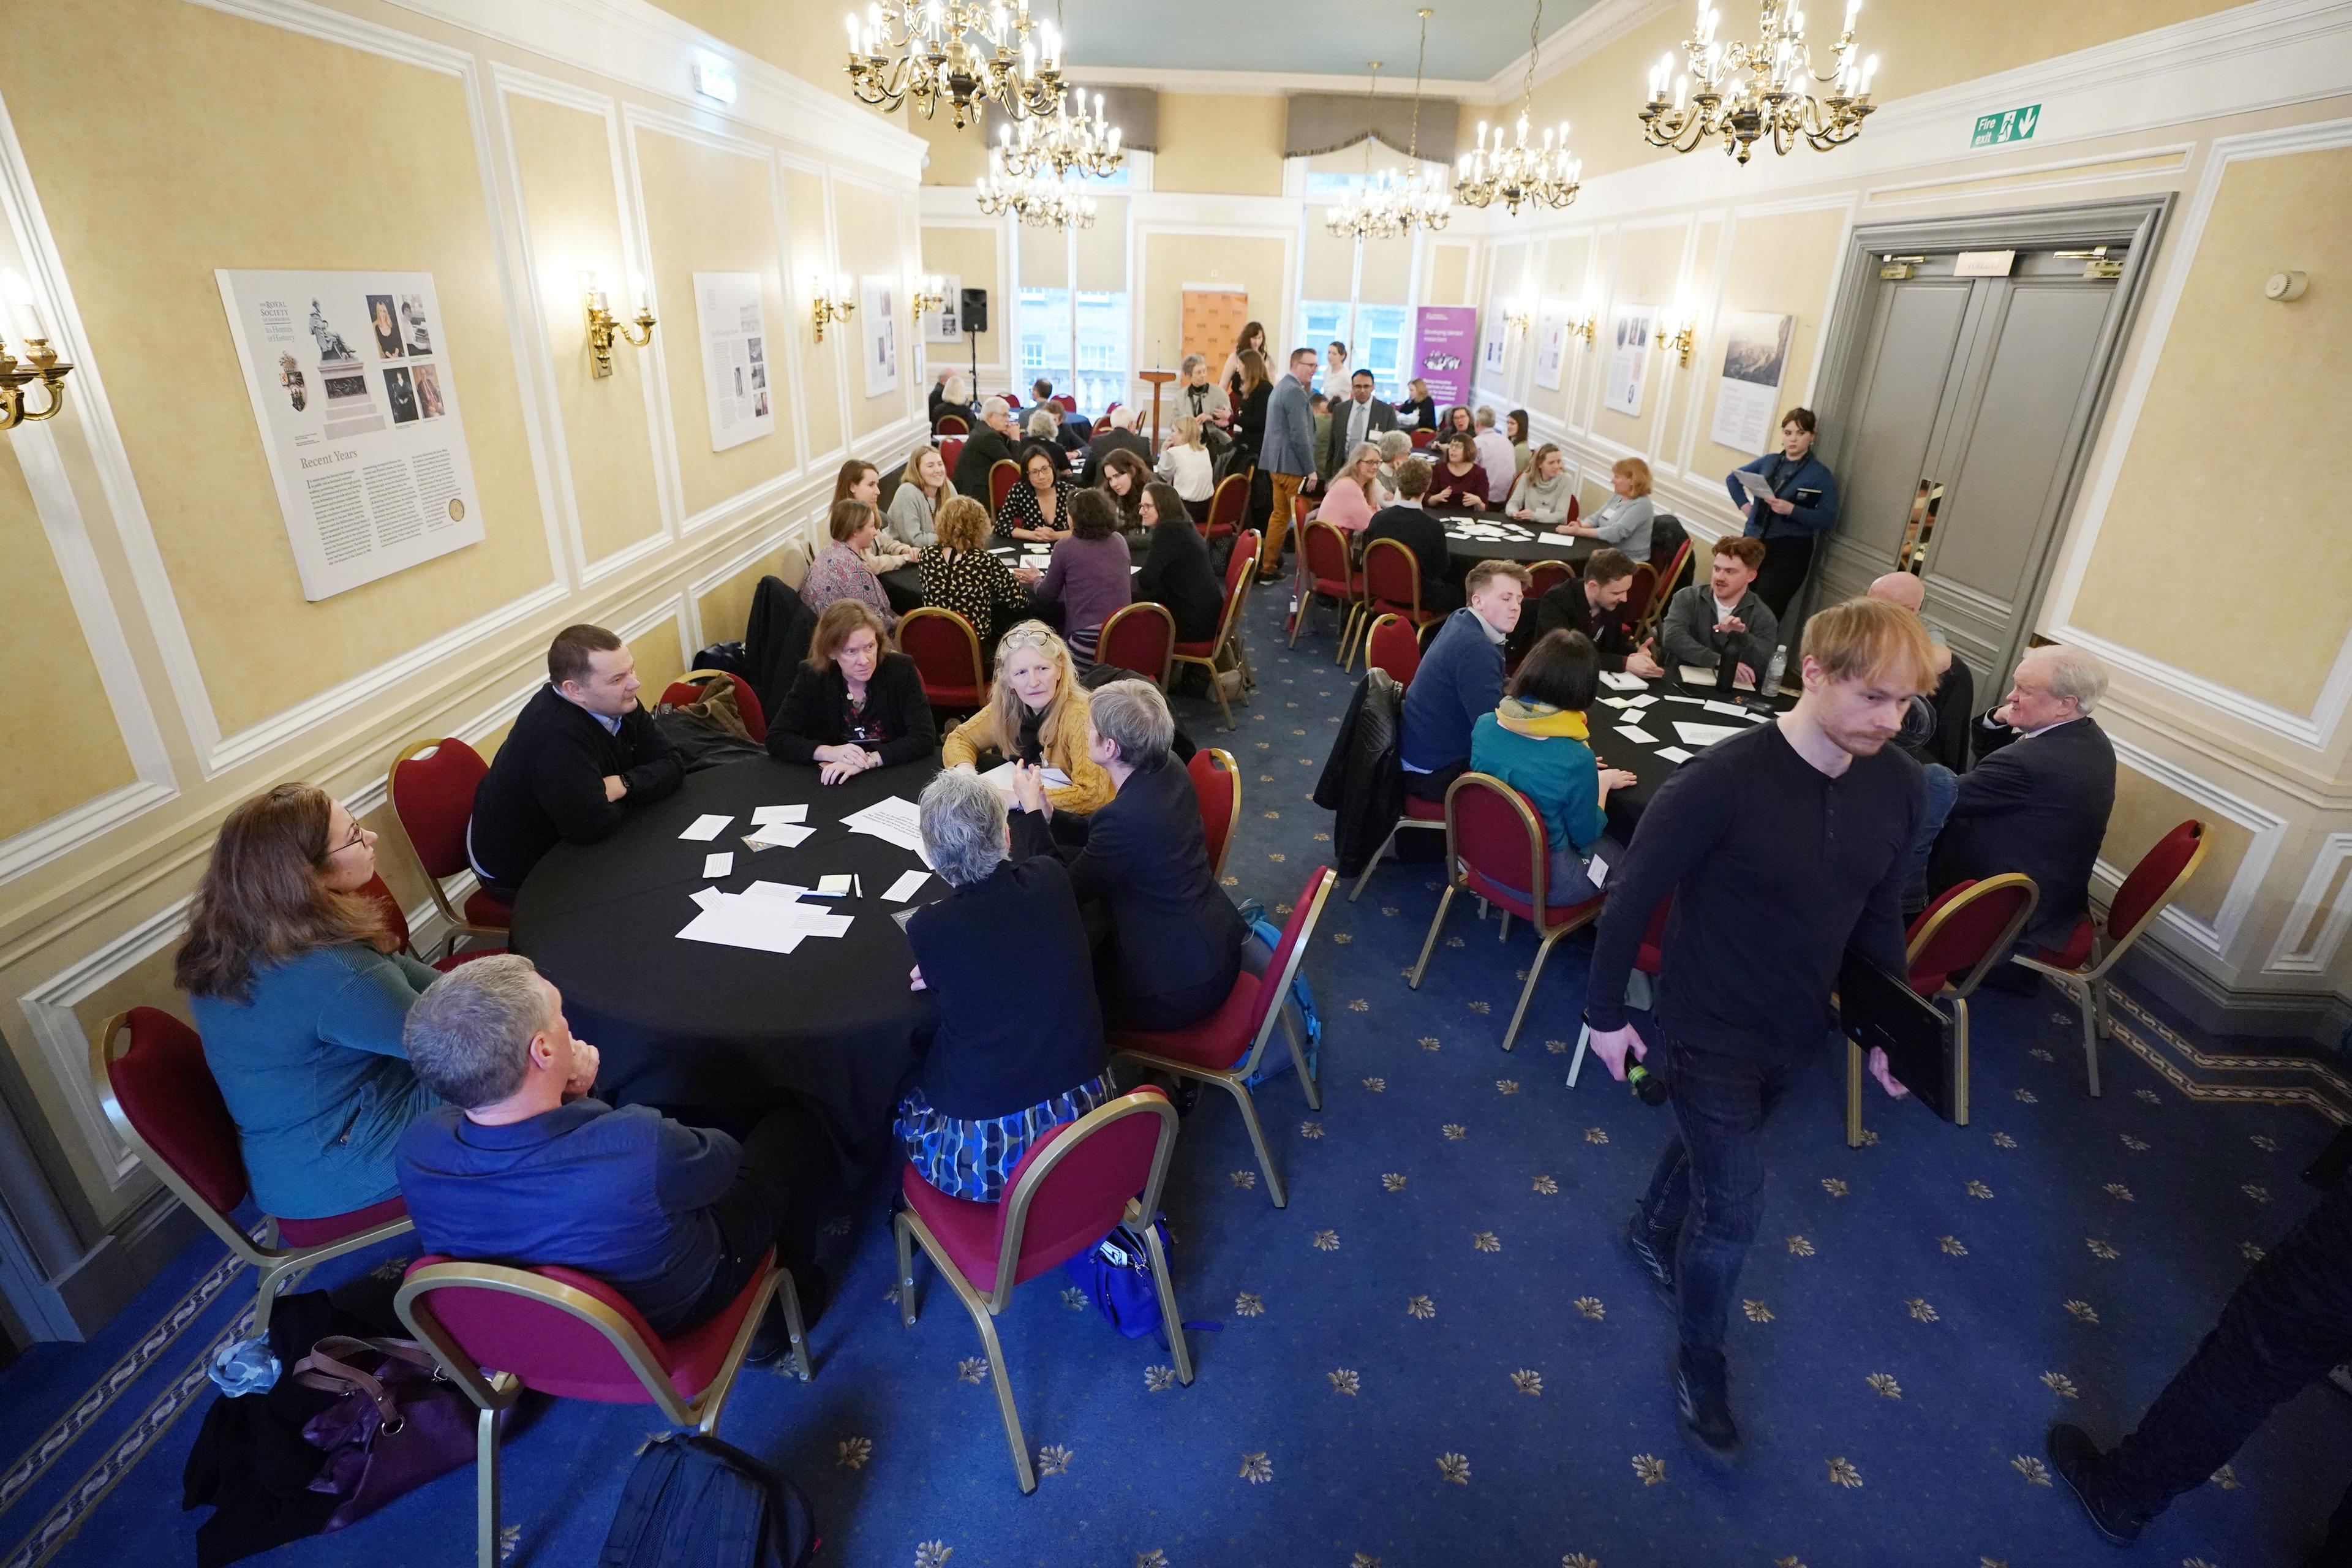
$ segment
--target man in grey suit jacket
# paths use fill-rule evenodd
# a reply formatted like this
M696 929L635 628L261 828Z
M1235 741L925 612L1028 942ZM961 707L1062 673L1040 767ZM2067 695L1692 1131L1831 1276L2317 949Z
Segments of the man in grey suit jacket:
M1271 477L1272 506L1259 562L1261 581L1270 582L1279 575L1283 546L1298 495L1313 493L1318 485L1313 419L1307 398L1318 363L1315 350L1299 347L1290 356L1287 375L1278 378L1269 399L1266 424L1258 456L1258 467Z
M1358 369L1351 378L1349 397L1331 405L1329 439L1321 470L1336 474L1345 467L1349 454L1361 443L1375 440L1379 434L1398 428L1393 406L1373 395L1375 377L1370 370Z
M1728 536L1715 542L1709 581L1687 585L1672 598L1658 630L1656 659L1671 675L1679 665L1715 669L1727 651L1737 651L1739 678L1759 685L1778 640L1777 616L1751 589L1765 552L1759 541Z

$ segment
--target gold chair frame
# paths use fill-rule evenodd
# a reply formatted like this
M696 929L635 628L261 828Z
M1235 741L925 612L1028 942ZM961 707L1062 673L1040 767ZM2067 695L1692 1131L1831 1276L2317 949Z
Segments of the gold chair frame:
M2012 954L2012 961L2053 981L2076 1003L2081 1016L2089 1096L2102 1097L2097 1054L2097 1037L2113 1032L2106 1004L2107 973L2153 923L2199 869L2212 842L2200 821L2193 819L2198 826L2197 844L2179 873L2148 907L2138 922L2120 936L2095 921L2093 960L2086 969L2067 970L2023 954Z
M467 921L450 899L442 879L427 871L400 814L394 784L401 764L437 750L452 736L415 742L401 750L387 769L385 803L391 805L400 837L448 931L445 952L455 953L461 941L471 937L504 941L509 934L505 928L480 925Z
M1242 811L1243 784L1234 755L1222 747L1203 748L1233 782L1231 806L1225 837L1212 864L1212 880L1221 879L1223 866L1232 849Z
M1458 853L1454 800L1466 788L1495 790L1504 795L1520 819L1530 844L1549 847L1540 819L1520 793L1493 775L1472 772L1460 775L1447 790L1445 817L1447 883L1426 935L1421 953L1408 978L1410 987L1417 990L1455 891L1470 891ZM1562 938L1591 923L1598 916L1600 900L1585 914L1548 931L1548 854L1530 855L1532 877L1530 905L1539 940L1538 952L1528 973L1501 1047L1507 1053L1514 1048L1516 1037L1552 948ZM1499 910L1498 942L1507 941L1511 917L1507 910Z
M1244 573L1226 600L1217 632L1207 656L1187 655L1171 647L1171 672L1174 666L1199 666L1206 671L1212 690L1217 699L1224 721L1223 728L1229 732L1237 729L1218 676L1220 657L1231 653L1234 668L1242 674L1244 693L1254 686L1254 676L1239 640L1238 628L1248 597L1255 584L1256 573L1253 570ZM1244 529L1235 534L1235 550L1254 531Z
M2007 873L1979 880L1965 893L1938 910L1906 945L1906 964L1917 957L1950 921L1977 900L2022 886L2029 895L2016 915L1958 983L1949 981L1929 1002L1939 1006L1948 1002L1954 1022L1957 1062L1954 1124L1966 1127L1969 1121L1970 1034L1968 999L1990 972L2003 961L2038 904L2039 888L2023 873ZM1866 1055L1857 1043L1847 1040L1845 1123L1848 1147L1860 1148L1864 1142L1863 1108Z
M1339 646L1334 656L1344 652L1348 632L1354 626L1360 606L1358 596L1358 578L1351 542L1346 531L1319 519L1302 523L1297 559L1296 594L1297 605L1287 647L1294 648L1318 598L1329 597L1341 622ZM1309 568L1307 539L1318 530L1327 530L1338 536L1340 559L1343 565L1343 588L1337 595L1314 587L1316 577Z
M984 674L980 642L976 628L961 612L946 606L922 605L907 611L900 618L894 639L900 651L904 649L906 626L915 620L944 618L955 623L962 631L971 659L973 688L984 707L989 694L989 683Z
M1307 1062L1302 1041L1286 1016L1286 1001L1338 876L1327 867L1317 879L1299 939L1280 973L1261 977L1260 984L1276 985L1275 997L1257 1033L1240 1059L1228 1068L1211 1068L1119 1045L1115 1035L1111 1047L1114 1058L1218 1087L1235 1098L1275 1207L1286 1208L1286 1189L1272 1155L1247 1080L1257 1072L1276 1026L1280 1024L1309 1110L1320 1111L1319 1081Z
M1113 629L1129 616L1156 616L1167 624L1169 653L1157 674L1145 676L1165 692L1173 664L1176 629L1171 613L1162 605L1150 601L1135 601L1118 609L1104 622L1097 638L1097 663L1102 648L1108 645Z
M1389 550L1402 553L1412 566L1411 579L1412 589L1409 623L1418 640L1423 630L1420 595L1419 559L1411 547L1397 540L1379 539L1366 544L1360 563L1359 580L1361 584L1354 610L1342 634L1339 654L1343 672L1351 672L1355 652L1363 652L1368 645L1370 622L1381 615L1394 612L1374 612L1374 600L1370 584L1371 563L1375 551ZM1350 651L1350 636L1355 637L1354 651Z
M414 1225L406 1215L314 1247L282 1245L276 1218L265 1215L259 1242L210 1204L139 1134L116 1099L106 1069L121 1054L114 1043L128 1028L128 1011L112 1015L102 1023L94 1044L94 1088L108 1121L156 1178L220 1239L233 1256L258 1271L253 1334L267 1335L277 1296L319 1264L409 1232Z
M427 1297L436 1289L461 1286L526 1297L556 1308L592 1326L614 1348L671 1425L714 1435L723 1407L772 1300L781 1294L798 1376L803 1382L813 1376L798 1297L791 1279L770 1257L757 1283L753 1300L709 1384L690 1400L679 1394L650 1347L621 1314L593 1296L527 1269L484 1262L455 1261L428 1266L410 1273L394 1298L395 1311L415 1338L430 1351L444 1374L477 1405L477 1568L500 1568L499 1415L519 1400L526 1386L509 1373L484 1371L472 1362L432 1310Z
M1160 1121L1150 1174L1140 1196L1128 1199L1124 1217L1144 1238L1165 1329L1181 1383L1190 1385L1194 1375L1166 1256L1154 1224L1178 1130L1177 1112L1164 1096L1129 1091L1097 1107L1074 1123L1029 1164L1001 1200L1005 1215L994 1277L985 1294L961 1272L916 1209L901 1208L894 1222L902 1325L913 1329L919 1310L912 1253L917 1243L971 1316L981 1339L1022 1493L1033 1493L1037 1485L994 1321L1011 1300L1030 1209L1040 1188L1057 1165L1091 1135L1134 1115L1152 1115Z

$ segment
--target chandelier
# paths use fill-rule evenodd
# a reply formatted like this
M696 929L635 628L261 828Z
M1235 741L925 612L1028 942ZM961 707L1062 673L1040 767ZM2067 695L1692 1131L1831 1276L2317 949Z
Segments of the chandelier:
M1461 158L1453 189L1454 200L1482 210L1499 200L1514 216L1523 204L1561 208L1574 201L1580 188L1581 163L1567 152L1568 122L1545 130L1539 147L1528 146L1529 115L1539 47L1542 0L1537 0L1520 114L1517 120L1515 139L1507 146L1502 126L1494 126L1491 146L1487 139L1488 125L1481 121L1474 150Z
M1001 148L991 150L989 173L980 184L978 195L980 209L988 216L1012 215L1024 225L1066 230L1090 228L1097 218L1097 203L1074 175L1013 172L1003 164Z
M1014 121L1053 112L1061 101L1062 38L1056 26L1041 24L1042 47L1032 41L1027 0L1014 0L1011 10L999 0L893 0L887 5L876 0L862 17L853 12L847 19L851 55L846 68L857 100L891 111L907 102L930 119L943 98L950 105L953 125L960 130L976 121L982 105L992 101Z
M1063 174L1074 171L1087 177L1108 177L1124 164L1121 129L1108 124L1103 114L1103 96L1096 93L1091 113L1087 110L1083 89L1072 88L1066 100L1058 98L1051 113L1021 121L1016 142L1013 123L1008 120L1000 125L999 147L1004 170L1013 175Z
M1748 161L1753 144L1769 135L1773 152L1785 156L1800 139L1823 152L1853 141L1874 106L1869 100L1878 58L1857 62L1853 56L1855 21L1863 0L1850 0L1828 75L1814 72L1803 11L1791 0L1761 0L1759 43L1723 45L1716 37L1720 14L1705 0L1698 0L1694 35L1683 44L1687 73L1675 76L1670 51L1651 74L1649 100L1639 112L1646 142L1685 153L1717 137L1740 164ZM1807 89L1812 81L1831 83L1829 96L1818 99Z

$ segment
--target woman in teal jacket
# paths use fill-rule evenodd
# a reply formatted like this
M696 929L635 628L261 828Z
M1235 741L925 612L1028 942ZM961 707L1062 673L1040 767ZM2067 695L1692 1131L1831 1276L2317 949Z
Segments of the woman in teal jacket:
M1605 805L1609 791L1636 783L1631 772L1601 767L1589 745L1586 714L1598 688L1599 659L1591 642L1582 634L1563 629L1548 633L1534 645L1510 681L1496 711L1481 715L1473 727L1471 770L1496 776L1529 799L1544 822L1550 848L1546 903L1556 909L1600 896L1587 871L1587 861L1605 845Z
M381 912L362 892L375 874L374 835L316 786L288 783L242 805L225 820L193 907L189 936L176 957L175 979L188 995L207 1061L235 1121L255 1202L265 1213L283 1218L318 1219L362 1209L398 1195L392 1155L407 1126L438 1101L415 1078L402 1050L402 1030L408 1006L436 977L435 970L396 951Z

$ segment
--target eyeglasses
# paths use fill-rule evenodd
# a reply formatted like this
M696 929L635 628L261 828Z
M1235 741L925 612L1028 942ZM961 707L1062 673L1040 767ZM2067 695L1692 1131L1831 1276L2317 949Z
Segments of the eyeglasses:
M1040 627L1034 630L1015 630L1005 634L1000 640L1000 647L1047 648L1056 640L1055 635L1048 629Z
M330 859L349 848L362 845L366 838L366 831L359 823L353 821L352 837L326 850L321 859Z

